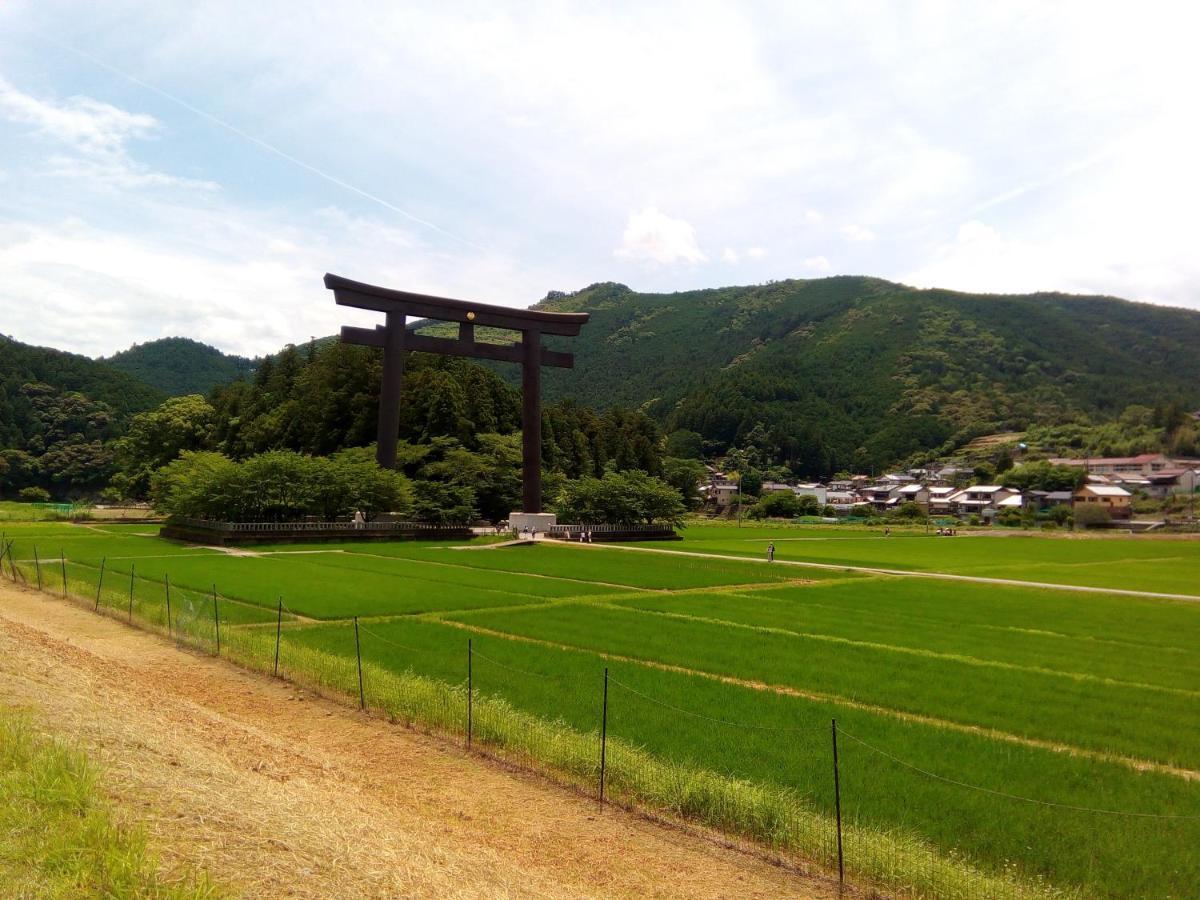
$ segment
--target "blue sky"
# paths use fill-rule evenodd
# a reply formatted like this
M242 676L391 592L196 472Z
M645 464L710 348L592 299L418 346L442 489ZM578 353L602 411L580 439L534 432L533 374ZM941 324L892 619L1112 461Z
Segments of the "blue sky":
M1200 65L1190 43L1200 19L1186 4L798 3L469 4L69 2L0 0L0 333L97 356L167 334L191 336L232 352L258 354L371 317L335 308L319 278L326 271L406 289L515 305L606 279L655 292L845 273L976 291L1068 290L1200 308L1200 263L1193 237L1200 203L1200 130L1194 110Z

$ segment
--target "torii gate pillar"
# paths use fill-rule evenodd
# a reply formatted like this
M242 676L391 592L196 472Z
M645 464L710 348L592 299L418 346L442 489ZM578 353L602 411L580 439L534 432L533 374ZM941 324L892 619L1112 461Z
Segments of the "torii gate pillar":
M542 334L576 336L589 317L588 313L556 313L537 310L520 310L387 289L325 274L324 285L334 291L336 304L384 312L387 324L371 329L344 326L341 330L342 342L381 347L384 352L377 438L377 460L382 467L395 468L405 353L411 350L448 355L519 362L522 366L522 428L523 510L509 518L514 528L552 524L553 517L541 512L541 426L540 371L543 365L572 368L573 354L549 350L542 345ZM407 317L459 323L458 339L426 337L409 331ZM520 345L476 343L473 330L476 324L521 332L522 338Z

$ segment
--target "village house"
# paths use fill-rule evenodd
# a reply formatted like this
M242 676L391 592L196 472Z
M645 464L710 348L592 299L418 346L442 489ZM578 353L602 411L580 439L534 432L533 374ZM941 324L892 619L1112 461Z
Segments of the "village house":
M913 483L902 486L897 493L900 503L911 502L916 502L927 509L930 497L930 489L923 484L919 483Z
M819 505L823 507L829 502L827 498L829 491L825 486L818 483L795 484L793 490L797 497L808 496L813 496Z
M954 514L956 508L951 498L960 492L957 489L949 486L934 486L928 488L928 495L927 504L930 515L937 516L949 516Z
M1162 499L1172 494L1187 494L1195 492L1200 485L1200 468L1173 468L1160 471L1146 478L1147 484L1144 489L1146 494L1151 497Z
M885 480L869 487L865 493L865 497L876 511L882 513L894 508L900 503L900 491L903 486L900 482Z
M982 518L989 519L995 516L999 508L999 504L1007 498L1019 492L997 485L973 485L951 496L957 513L961 516L978 515Z
M1126 519L1132 517L1132 496L1129 491L1117 485L1089 484L1084 485L1073 494L1073 502L1076 508L1083 505L1092 506L1098 506L1107 510L1110 516L1115 519Z

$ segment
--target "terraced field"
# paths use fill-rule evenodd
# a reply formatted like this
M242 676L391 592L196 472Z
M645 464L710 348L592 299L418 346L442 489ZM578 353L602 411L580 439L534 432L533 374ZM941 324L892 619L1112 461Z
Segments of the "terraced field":
M865 879L930 895L1188 896L1200 875L1200 601L1107 593L1106 588L1200 595L1200 541L898 536L816 529L690 528L683 544L642 549L549 545L504 547L411 543L265 547L243 556L170 544L144 526L73 527L47 523L7 528L22 575L32 576L35 545L45 590L59 590L64 558L70 592L125 616L131 584L135 618L165 628L167 592L172 594L174 626L215 641L218 615L231 655L273 652L279 613L281 669L357 695L355 650L362 650L365 703L444 731L465 722L469 664L477 740L512 747L585 780L592 777L608 669L607 729L614 794L830 863L833 803L831 720L837 719L847 871ZM1085 591L863 573L846 568L944 573L1093 587ZM766 540L775 540L778 561L821 562L819 569L760 560Z

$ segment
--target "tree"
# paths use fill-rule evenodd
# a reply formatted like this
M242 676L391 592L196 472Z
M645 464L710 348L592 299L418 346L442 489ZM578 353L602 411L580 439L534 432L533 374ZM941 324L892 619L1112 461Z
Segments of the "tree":
M414 484L414 496L413 513L418 520L439 525L451 525L466 524L478 517L474 492L467 486L433 481L419 481Z
M347 450L331 458L312 457L288 451L271 451L238 463L218 453L185 451L178 458L158 471L151 482L151 494L157 508L168 515L227 521L287 521L313 516L329 519L348 516L357 509L372 517L381 512L406 513L412 502L412 490L403 474L379 468L370 449Z
M470 450L455 442L442 453L441 459L423 466L420 471L420 477L469 488L473 491L476 505L482 518L498 523L520 506L522 490L521 470L522 462L522 451L519 434L483 434L476 437L479 450Z
M701 435L693 430L679 429L667 435L665 443L665 454L669 457L698 460L703 457L703 440Z
M199 450L209 446L215 426L215 409L201 395L193 394L169 399L153 410L134 416L124 437L117 442L116 455L121 477L119 487L130 497L146 497L153 472L175 459L183 450Z
M816 497L810 494L806 494L797 496L797 515L802 516L817 516L822 514L821 506Z
M1105 525L1111 521L1111 515L1108 509L1102 505L1097 503L1090 504L1086 503L1080 503L1075 505L1073 516L1075 524L1085 528Z
M1074 491L1085 482L1087 474L1086 469L1081 466L1054 465L1043 460L1016 466L1003 473L1002 482L1004 486L1024 491L1034 490L1055 491Z
M920 504L910 500L899 505L892 515L894 518L908 520L918 520L926 518L926 511Z
M562 520L575 524L589 525L602 524L623 525L665 523L676 527L681 526L685 508L678 491L667 482L638 470L620 472L610 469L600 478L586 477L566 482L556 502L556 511Z
M800 507L799 498L791 491L781 491L764 495L750 511L750 517L757 519L768 518L792 518L800 514Z
M749 497L757 497L760 493L762 488L763 480L761 473L754 469L749 469L741 472L739 480L740 488L740 493Z
M685 505L690 509L695 509L700 503L699 487L708 473L703 464L694 459L667 457L662 460L663 479L678 491Z

